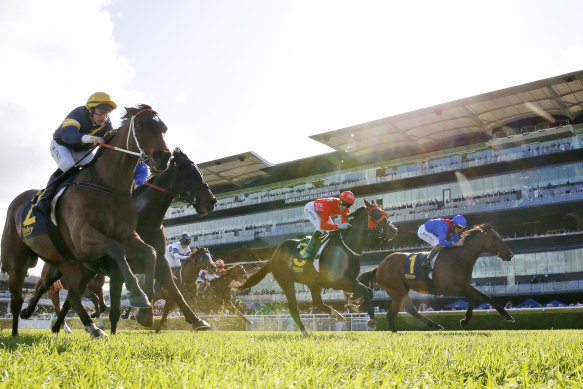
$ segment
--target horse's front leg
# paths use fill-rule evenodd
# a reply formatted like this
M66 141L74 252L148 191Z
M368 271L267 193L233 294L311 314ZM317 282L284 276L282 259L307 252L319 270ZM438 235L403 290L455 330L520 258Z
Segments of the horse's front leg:
M86 331L90 334L92 339L108 336L101 329L97 328L82 305L81 301L82 293L85 289L89 280L93 277L95 273L84 271L76 266L71 266L66 269L60 268L69 284L67 299L65 303L70 303L84 325ZM64 319L66 312L65 306L64 306L55 325L54 325L53 330L57 327L59 319Z
M156 263L156 251L151 246L144 243L138 235L135 232L126 243L125 247L129 258L141 259L141 268L143 269L144 281L141 285L150 302L151 302L154 296L154 292L153 288L154 282L154 275ZM136 316L136 320L143 326L150 327L153 323L153 310L151 306L149 307L140 309Z
M321 294L322 288L316 285L311 285L313 286L309 286L312 298L312 303L315 307L324 312L337 319L337 320L346 321L346 318L342 314L323 302Z
M358 280L346 280L345 286L341 286L341 289L350 293L354 293L358 296L360 296L364 299L361 305L361 310L365 312L369 315L368 327L374 330L376 329L376 322L374 310L374 307L372 303L373 293L372 289L367 287Z
M86 224L83 230L79 234L81 238L78 244L77 251L81 254L76 257L81 258L83 253L93 256L97 253L101 253L100 257L108 256L114 261L122 276L129 292L129 302L131 306L138 308L147 308L151 307L149 300L140 287L136 277L130 268L126 258L126 251L125 246L106 236L92 227ZM133 235L138 236L134 231Z
M30 300L27 307L20 312L20 317L23 319L27 319L31 317L35 310L36 306L42 295L48 291L55 281L59 280L63 276L58 270L51 266L50 266L48 271L46 275L37 286L35 292L33 296ZM59 309L59 305L55 305L55 309Z
M166 292L170 299L172 299L182 312L186 321L192 325L193 329L198 331L211 329L211 325L204 320L198 317L187 303L183 295L175 284L170 266L168 262L165 258L163 252L157 251L158 259L156 262L156 280L160 282L161 286Z
M123 282L123 280L119 272L114 272L110 274L110 324L111 328L110 330L112 334L116 334L117 326L120 316L121 310L121 297Z
M499 312L508 321L514 322L515 321L513 317L499 304L489 296L481 292L471 285L468 285L465 290L465 294L471 304L477 305L483 302L487 302ZM465 324L467 325L467 321Z

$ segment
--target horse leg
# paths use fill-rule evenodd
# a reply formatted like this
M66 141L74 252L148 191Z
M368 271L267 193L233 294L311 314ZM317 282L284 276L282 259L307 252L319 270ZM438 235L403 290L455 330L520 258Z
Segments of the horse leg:
M150 246L143 242L137 234L133 234L128 240L125 245L127 256L131 258L140 258L144 276L143 284L140 285L147 297L149 302L151 302L154 296L153 283L154 285L154 276L156 261L156 251ZM143 326L149 327L153 325L153 309L151 305L148 307L141 307L136 315L136 320Z
M193 329L199 331L211 329L211 325L197 316L188 304L173 280L172 272L170 266L163 253L158 253L159 260L156 261L156 279L161 283L162 287L166 292L169 298L173 300L183 314L186 321L191 324Z
M397 333L396 324L396 319L399 312L402 306L403 302L403 296L393 297L395 296L391 295L391 302L390 307L386 315L389 323L389 327L393 333Z
M62 277L62 274L57 270L50 265L48 271L45 276L37 286L35 292L33 296L30 300L28 304L27 308L21 311L20 316L23 319L27 319L31 317L35 310L37 304L40 299L44 293L50 290L54 283L56 281ZM57 304L59 304L58 297L57 298ZM55 304L55 308L59 307Z
M445 329L442 326L425 317L420 314L419 313L413 304L409 296L407 295L404 299L404 307L406 311L407 312L414 317L423 322L429 327L433 329L441 330Z
M119 243L112 239L107 237L100 232L87 225L83 233L83 246L94 247L93 252L99 248L114 261L118 268L129 292L130 292L129 299L130 306L138 308L149 308L151 305L148 298L140 288L136 277L131 270L126 258L126 249ZM150 250L150 255L154 254Z
M123 280L118 272L114 271L114 272L110 274L110 327L111 325L110 332L115 335L117 328L117 324L119 320L120 316L121 295L123 284ZM127 308L128 316L131 308Z
M101 329L103 329L104 328L103 321L101 317L101 311L99 299L97 295L93 292L89 290L86 290L85 295L85 297L89 298L90 300L94 305L95 312L89 317L98 319L97 320L97 327Z
M77 314L84 325L85 329L90 335L92 339L108 336L101 329L97 328L84 308L81 302L82 294L86 287L88 282L95 274L91 272L85 271L75 266L71 266L66 270L73 270L64 275L68 282L69 286L67 299Z
M166 300L165 304L164 305L162 316L160 321L159 324L156 329L156 333L160 332L167 319L167 317L169 313L176 305L175 305L173 300Z
M372 289L367 287L358 280L346 280L345 284L340 286L341 289L350 293L356 293L357 296L360 296L364 299L361 305L361 309L369 315L368 327L374 330L376 329L376 322L374 310L374 307L372 303L373 293Z
M19 315L21 311L23 303L22 293L24 282L26 275L26 269L14 269L17 271L11 271L9 274L9 288L11 295L11 300L10 304L11 312L13 316L12 329L12 336L18 336L18 325Z
M465 290L465 295L474 305L478 305L475 303L487 302L499 312L508 321L514 322L515 321L513 317L499 304L495 301L489 296L481 292L471 285L468 285Z
M337 319L337 320L346 321L346 318L340 313L330 306L324 303L322 299L321 292L321 287L317 286L309 286L312 298L312 303L315 307L324 312Z
M465 315L464 319L460 320L460 326L463 330L466 327L469 322L471 318L473 313L474 305L472 302L469 302L468 305Z
M286 296L288 303L288 308L291 316L296 324L300 330L304 335L310 335L307 331L300 318L299 313L297 301L295 293L294 283L289 281L281 282L284 281L277 278L276 279L284 292Z
M71 307L68 297L63 304L62 309L59 303L59 309L55 308L56 314L57 314L57 318L51 329L53 333L59 333L61 326L66 333L72 333L71 329L68 326L65 321L66 314L67 314Z

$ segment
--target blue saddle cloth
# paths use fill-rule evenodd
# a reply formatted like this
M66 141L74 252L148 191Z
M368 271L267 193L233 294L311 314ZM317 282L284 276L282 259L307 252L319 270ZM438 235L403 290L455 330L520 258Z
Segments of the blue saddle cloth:
M410 280L427 280L428 276L426 272L422 269L422 265L427 257L427 253L411 253L404 262L404 273L405 279Z

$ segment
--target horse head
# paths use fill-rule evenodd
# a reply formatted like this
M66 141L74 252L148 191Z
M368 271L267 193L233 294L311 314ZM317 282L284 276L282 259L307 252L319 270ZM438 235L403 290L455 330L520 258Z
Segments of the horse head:
M143 104L136 107L126 107L126 112L122 118L122 125L111 143L115 146L134 152L148 165L153 172L159 172L166 169L171 154L165 142L164 138L167 128L163 121L159 118L157 113L147 105Z
M230 280L229 285L230 288L239 287L244 283L247 277L246 271L244 269L242 265L235 265L228 268L224 276Z
M217 268L212 258L210 251L205 247L199 247L197 246L189 257L189 261L198 267L207 271L211 274L216 274Z
M189 159L187 155L178 148L174 149L168 170L175 171L174 182L172 189L173 194L176 196L176 200L185 202L188 205L193 206L198 214L205 215L214 210L217 200L207 183L204 181L203 174L195 163Z
M374 199L370 204L365 198L364 201L365 205L368 212L368 227L379 232L379 238L387 242L393 239L397 236L398 230L388 218L385 211L378 205L374 203Z
M473 240L478 236L482 237L480 244L480 249L486 251L499 257L504 261L510 261L514 254L510 249L503 241L500 235L492 228L485 224L473 227L462 234L462 238L465 246L467 241L469 242Z

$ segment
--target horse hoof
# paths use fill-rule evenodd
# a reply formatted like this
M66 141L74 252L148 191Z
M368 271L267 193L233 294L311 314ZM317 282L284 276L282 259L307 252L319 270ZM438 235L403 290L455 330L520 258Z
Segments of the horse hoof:
M136 315L136 321L141 325L145 327L149 327L153 325L153 312L151 308L147 309L145 308L143 309L139 309Z
M27 312L29 311L25 309L20 312L20 318L24 319L28 319L32 316L32 312Z
M97 313L95 312L93 313L92 313L90 317L92 318L96 318L97 317Z
M310 336L310 333L306 330L302 330L301 333L302 331L302 335L306 336Z
M102 330L98 328L91 332L90 338L93 339L98 339L103 337L107 337L107 334Z
M129 300L129 305L134 308L148 308L152 307L146 295L142 293L141 293L134 295L130 295Z
M193 330L198 331L202 331L209 330L211 329L211 325L204 320L200 319L198 319L194 321L192 325Z
M376 330L377 325L376 320L372 319L370 320L369 320L367 324L370 329L375 330Z
M444 327L440 325L436 325L435 328L437 330L444 330Z
M468 322L464 319L460 320L460 326L462 329L466 327L467 323Z
M506 320L511 322L515 322L515 320L512 316L508 316L507 318L506 316Z

